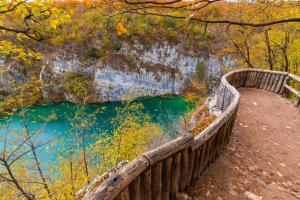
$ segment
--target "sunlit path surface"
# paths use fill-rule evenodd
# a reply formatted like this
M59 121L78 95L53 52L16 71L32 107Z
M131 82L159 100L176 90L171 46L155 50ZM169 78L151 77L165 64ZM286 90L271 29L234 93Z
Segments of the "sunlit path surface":
M253 89L240 89L241 97L241 101L233 133L228 146L224 152L208 170L201 180L195 186L191 191L192 195L195 199L232 200L251 199L258 200L262 199L267 200L300 200L300 109L294 106L289 100L282 98L278 95L265 91Z

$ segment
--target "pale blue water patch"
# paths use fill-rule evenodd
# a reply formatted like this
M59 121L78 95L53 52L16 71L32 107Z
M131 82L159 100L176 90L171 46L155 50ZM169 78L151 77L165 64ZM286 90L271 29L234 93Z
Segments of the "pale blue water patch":
M70 133L71 124L68 119L73 117L78 106L67 102L63 102L45 106L33 106L27 111L28 115L28 122L30 131L39 130L40 133L36 137L39 143L50 141L52 139L53 141L37 150L43 163L52 163L56 161L58 154L63 147L64 144L70 141L70 137L74 137ZM184 101L184 99L178 96L169 96L167 97L157 97L141 98L136 100L144 105L143 112L149 114L153 122L159 124L163 127L167 127L171 123L178 123L179 117L193 107L193 105ZM112 118L116 116L116 108L124 106L124 102L109 102L103 103L90 104L86 106L86 113L92 113L98 109L105 108L96 115L96 122L91 130L87 131L87 134L92 133L100 134L106 131L106 134L110 134L113 130L112 124L110 122ZM16 134L23 132L24 126L19 115L13 115L8 124L10 130L16 130ZM44 120L39 118L45 118L55 112L56 118L44 124ZM4 135L7 129L1 128L0 131L0 135ZM93 139L87 141L88 145L94 142ZM0 125L4 125L5 124L4 120L1 120ZM176 136L176 132L170 136L172 136L172 137Z

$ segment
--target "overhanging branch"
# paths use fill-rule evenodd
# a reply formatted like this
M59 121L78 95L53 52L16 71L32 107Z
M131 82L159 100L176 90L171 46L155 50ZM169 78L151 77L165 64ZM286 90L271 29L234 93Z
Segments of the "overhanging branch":
M156 16L173 18L178 19L188 19L192 21L196 21L207 24L224 24L240 26L245 27L262 27L274 25L278 24L289 23L298 23L300 22L300 18L291 18L276 20L268 22L256 23L246 22L242 22L231 20L224 19L216 20L203 19L195 17L194 18L192 13L190 16L177 16L173 15L156 13L145 11L143 12L131 12L132 14L145 15L149 15Z

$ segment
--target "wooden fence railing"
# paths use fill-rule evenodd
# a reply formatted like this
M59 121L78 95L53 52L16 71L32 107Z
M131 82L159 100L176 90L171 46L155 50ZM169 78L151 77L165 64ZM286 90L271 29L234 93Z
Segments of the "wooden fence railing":
M285 72L271 71L255 69L243 69L230 72L222 77L217 96L217 106L222 110L222 114L211 124L203 131L194 137L190 135L182 136L142 155L133 160L119 171L112 175L93 190L85 195L83 199L102 200L110 200L114 199L127 200L172 200L177 198L181 193L185 193L191 185L197 181L204 171L218 156L228 142L234 123L239 105L240 95L236 88L245 87L261 89L276 93L281 94L288 90L296 94L298 98L296 104L299 105L300 96L298 91L288 85L288 80L293 79L300 82L300 78L294 75Z

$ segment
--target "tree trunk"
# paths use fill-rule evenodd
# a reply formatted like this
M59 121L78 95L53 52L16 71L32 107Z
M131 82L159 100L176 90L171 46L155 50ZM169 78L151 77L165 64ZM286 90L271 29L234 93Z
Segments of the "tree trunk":
M84 165L85 169L85 173L88 179L87 181L89 184L89 173L87 159L86 152L85 137L85 129L83 125L82 130L82 139L83 155Z
M263 33L265 33L265 42L267 49L267 60L269 67L270 70L273 70L273 53L270 42L269 37L268 30L267 30Z
M37 169L39 173L39 175L42 181L44 189L46 190L49 198L51 199L51 195L50 190L47 183L46 179L41 168L41 166L35 149L36 149L29 131L28 125L26 120L25 117L24 110L22 115L23 117L23 121L25 128L26 135L28 138L28 140L29 144L28 144L31 149Z
M4 166L6 169L12 181L12 182L16 187L23 195L27 200L33 200L34 198L35 197L31 194L30 194L23 189L15 177L12 171L11 170L10 166L7 162L7 161L3 159L2 161Z

